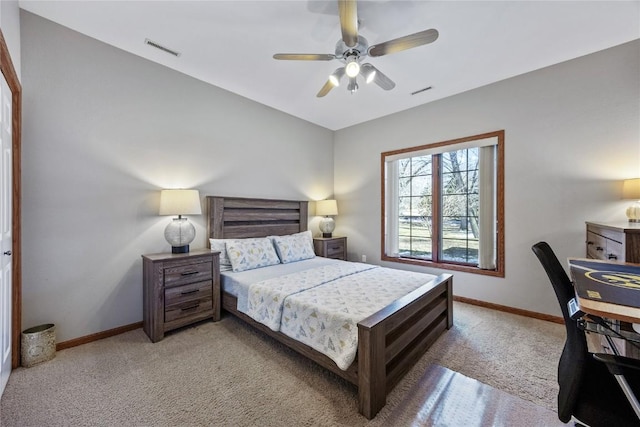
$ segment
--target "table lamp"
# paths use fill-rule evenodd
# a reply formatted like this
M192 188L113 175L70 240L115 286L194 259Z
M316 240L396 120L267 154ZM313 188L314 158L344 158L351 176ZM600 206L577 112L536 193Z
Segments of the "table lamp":
M633 179L628 179L623 182L623 199L633 199L636 201L627 208L626 212L629 222L636 223L640 223L640 178Z
M189 222L187 218L183 218L182 215L201 215L201 209L200 199L198 190L172 189L161 190L159 215L178 215L178 217L173 219L166 227L164 233L165 238L172 247L172 253L189 253L189 244L195 239L195 227Z
M324 216L320 223L319 228L322 233L323 237L328 238L332 237L332 233L335 228L335 224L334 219L329 217L332 216L338 215L337 204L336 200L322 200L316 202L316 215L320 216Z

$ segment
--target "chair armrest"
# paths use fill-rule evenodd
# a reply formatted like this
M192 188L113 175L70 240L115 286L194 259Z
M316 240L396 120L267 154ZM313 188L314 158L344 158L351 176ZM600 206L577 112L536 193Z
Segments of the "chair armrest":
M607 367L611 374L616 375L623 375L623 369L626 368L640 370L640 359L629 358L629 357L601 353L592 354L595 359L606 364Z

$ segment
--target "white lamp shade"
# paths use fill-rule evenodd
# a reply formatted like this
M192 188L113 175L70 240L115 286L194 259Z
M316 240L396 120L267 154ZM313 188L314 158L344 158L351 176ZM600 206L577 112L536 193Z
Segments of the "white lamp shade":
M200 198L198 190L172 189L165 190L161 190L159 215L199 215L202 213L201 208Z
M640 200L640 178L636 178L634 179L628 179L623 182L623 199L631 199Z
M316 202L316 215L321 216L333 216L338 215L337 202L336 200L322 200Z

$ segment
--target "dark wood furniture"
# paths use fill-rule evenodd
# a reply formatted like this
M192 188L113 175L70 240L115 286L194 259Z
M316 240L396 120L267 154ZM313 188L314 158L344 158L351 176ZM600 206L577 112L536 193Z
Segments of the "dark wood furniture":
M336 259L347 260L347 237L332 237L330 238L318 237L313 239L315 255L323 257Z
M215 321L220 320L219 252L215 252L205 249L182 254L166 253L143 255L143 329L153 343L164 338L165 332L209 318Z
M640 263L640 223L632 223L626 222L610 223L586 222L586 253L588 258L623 262Z
M373 418L386 403L386 396L443 332L453 326L453 314L452 275L442 274L412 292L358 323L358 349L356 361L345 371L341 370L331 359L317 351L279 332L275 332L237 310L237 298L223 291L222 308L229 312L358 387L359 412L369 419ZM294 201L214 197L208 196L207 200L208 220L208 237L213 238L263 237L270 235L285 235L307 230L307 201Z
M617 262L640 263L640 223L631 223L626 221L613 223L586 222L586 254L587 258ZM637 309L627 308L596 301L578 299L583 311L606 318L621 322L620 328L631 329L630 323L640 321ZM615 338L610 338L620 353L628 356L640 354L637 349L623 340ZM604 352L611 352L609 340L604 336L600 336L600 344Z

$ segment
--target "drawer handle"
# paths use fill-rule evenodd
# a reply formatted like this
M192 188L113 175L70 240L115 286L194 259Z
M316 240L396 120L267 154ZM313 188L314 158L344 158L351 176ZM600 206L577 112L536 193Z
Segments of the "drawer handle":
M589 241L587 241L587 245L593 245L594 243L595 242Z
M617 255L613 254L609 254L608 257L609 260L616 260L618 259Z
M199 289L193 289L195 290L185 291L181 292L181 295L186 295L193 294L199 292Z
M193 310L198 308L200 304L199 303L188 307L186 307L181 309L182 312Z
M189 276L193 275L198 274L198 271L192 271L188 272L184 272L180 274L183 276Z
M597 249L595 250L600 251L601 251L605 250L601 247L599 246L595 248Z

